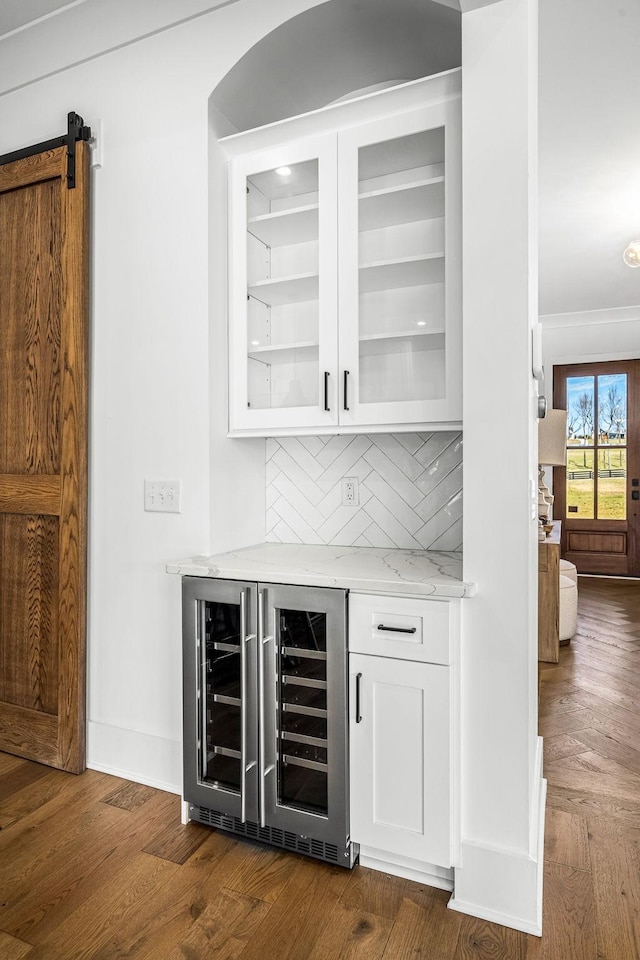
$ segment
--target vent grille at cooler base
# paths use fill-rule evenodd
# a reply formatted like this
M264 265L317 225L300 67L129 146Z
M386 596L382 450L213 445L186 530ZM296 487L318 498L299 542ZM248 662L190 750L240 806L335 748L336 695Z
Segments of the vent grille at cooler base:
M358 845L350 844L342 847L269 826L262 827L253 821L242 821L238 818L199 805L189 805L189 815L191 820L242 836L349 868L353 867L358 851Z

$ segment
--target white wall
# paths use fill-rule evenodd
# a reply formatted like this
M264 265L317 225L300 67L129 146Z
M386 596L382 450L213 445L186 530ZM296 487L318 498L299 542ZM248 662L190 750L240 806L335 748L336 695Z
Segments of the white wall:
M545 389L549 400L552 396L553 364L586 363L620 359L634 359L640 357L640 306L616 308L575 313L541 316Z
M0 153L59 135L66 129L66 113L73 108L89 122L100 117L103 125L103 165L94 175L92 246L92 382L91 417L88 676L88 763L178 792L181 788L180 583L163 571L167 559L219 550L264 538L264 444L226 440L224 341L225 279L224 218L208 220L208 98L219 80L248 48L281 21L313 5L312 0L279 0L278 5L243 0L30 84L43 68L59 69L65 42L70 63L82 48L93 49L81 28L60 35L51 64L53 20L1 41L1 63L16 62L13 74L1 73L5 92L19 82L26 85L0 96ZM143 478L181 478L183 485L183 514L176 515L143 512ZM187 14L203 3L176 1L162 6ZM120 12L135 19L148 4L132 3Z
M549 405L553 406L554 365L581 363L594 363L604 361L640 358L640 306L541 316L544 377L540 392L546 395ZM543 473L547 487L553 492L553 468L547 468Z
M208 214L208 97L220 78L253 43L284 20L314 5L319 0L241 0L30 84L22 35L2 42L0 60L18 49L21 87L0 97L0 152L61 133L69 109L104 122L103 167L95 174L93 236L93 348L89 664L89 763L179 791L181 709L179 580L163 573L166 559L235 546L263 537L255 498L264 488L264 478L253 468L264 459L263 445L224 439L224 242L222 186L214 192L221 218ZM537 865L539 771L536 766L534 528L530 521L528 485L534 460L528 314L534 282L528 226L535 177L529 91L535 89L534 0L505 0L465 14L465 133L466 137L465 342L465 378L465 577L479 581L481 594L467 605L463 640L462 867L455 872L457 908L535 930L540 900ZM513 442L509 480L497 514L489 483L496 454L486 432L505 395L511 397L501 428ZM183 514L175 516L142 512L143 477L183 479ZM46 24L29 32L32 76L51 52ZM73 60L82 48L82 31L60 36ZM183 9L179 0L165 0L163 8Z
M536 71L536 0L504 0L463 15L463 289L464 407L464 576L479 583L478 597L463 605L462 656L462 823L461 866L456 872L454 908L532 932L540 932L544 795L537 730L537 584L535 499L536 479L535 389L531 374L531 325L537 314L536 226L537 214ZM503 458L503 483L495 487L495 456Z

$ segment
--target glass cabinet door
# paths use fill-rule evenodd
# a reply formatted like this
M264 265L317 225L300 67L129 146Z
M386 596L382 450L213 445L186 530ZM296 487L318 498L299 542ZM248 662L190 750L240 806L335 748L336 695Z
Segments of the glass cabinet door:
M340 135L340 252L342 268L340 290L340 364L343 374L341 415L345 423L399 423L460 418L460 224L458 124L456 103L451 102L368 124Z
M336 137L331 136L239 158L231 166L232 227L230 339L231 355L231 428L247 429L271 426L329 425L337 420L337 324L336 205Z

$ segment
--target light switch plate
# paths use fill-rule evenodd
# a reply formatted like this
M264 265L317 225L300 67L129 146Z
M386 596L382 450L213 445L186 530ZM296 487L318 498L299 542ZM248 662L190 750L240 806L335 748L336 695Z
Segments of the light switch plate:
M181 513L181 480L144 480L144 511Z

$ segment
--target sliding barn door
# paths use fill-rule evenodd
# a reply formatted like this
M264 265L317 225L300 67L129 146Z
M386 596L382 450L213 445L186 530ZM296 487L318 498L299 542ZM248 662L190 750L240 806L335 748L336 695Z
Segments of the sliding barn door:
M67 186L67 147L60 147L0 166L0 750L77 773L85 768L85 652L86 580L88 248L88 143L77 143L75 187Z

